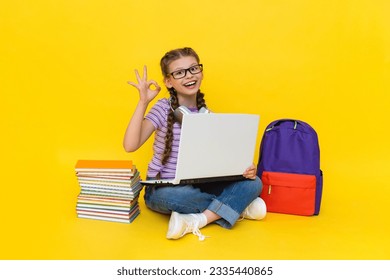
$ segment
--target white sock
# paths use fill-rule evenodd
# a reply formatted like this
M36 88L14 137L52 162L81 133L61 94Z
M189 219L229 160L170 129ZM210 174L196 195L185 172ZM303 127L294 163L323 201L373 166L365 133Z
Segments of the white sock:
M193 215L197 215L199 218L199 228L202 228L207 225L207 218L205 214L203 213L198 213Z

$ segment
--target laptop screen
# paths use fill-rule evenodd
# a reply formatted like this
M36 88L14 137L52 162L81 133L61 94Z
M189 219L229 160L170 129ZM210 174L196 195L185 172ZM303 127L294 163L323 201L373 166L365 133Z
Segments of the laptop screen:
M188 114L183 116L182 126L176 174L176 179L186 179L241 175L253 162L257 138L259 119L259 115L249 114L232 114L213 113L209 114Z

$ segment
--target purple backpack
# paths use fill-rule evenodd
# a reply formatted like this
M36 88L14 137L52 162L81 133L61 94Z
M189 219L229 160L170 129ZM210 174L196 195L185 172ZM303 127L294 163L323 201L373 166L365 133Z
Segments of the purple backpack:
M320 167L320 152L318 138L316 131L308 124L300 120L288 119L281 119L271 122L265 129L261 143L259 154L259 161L257 169L257 175L262 179L263 185L261 196L267 204L267 208L269 212L276 212L288 214L305 215L319 215L322 193L323 179Z

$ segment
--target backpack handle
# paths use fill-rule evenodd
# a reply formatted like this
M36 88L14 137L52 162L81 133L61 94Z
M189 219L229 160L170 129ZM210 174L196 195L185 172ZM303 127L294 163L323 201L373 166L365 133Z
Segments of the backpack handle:
M271 127L267 128L266 131L270 131L271 130L275 127L280 125L281 123L286 122L294 122L294 128L293 126L294 131L296 129L299 122L299 121L291 119L282 119L280 120L279 120L275 122L274 123Z

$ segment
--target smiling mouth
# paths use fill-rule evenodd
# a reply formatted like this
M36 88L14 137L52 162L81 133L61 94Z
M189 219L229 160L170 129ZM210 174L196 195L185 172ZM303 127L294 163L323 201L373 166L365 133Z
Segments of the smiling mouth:
M191 81L191 82L184 84L184 86L189 87L194 86L196 83L196 81Z

